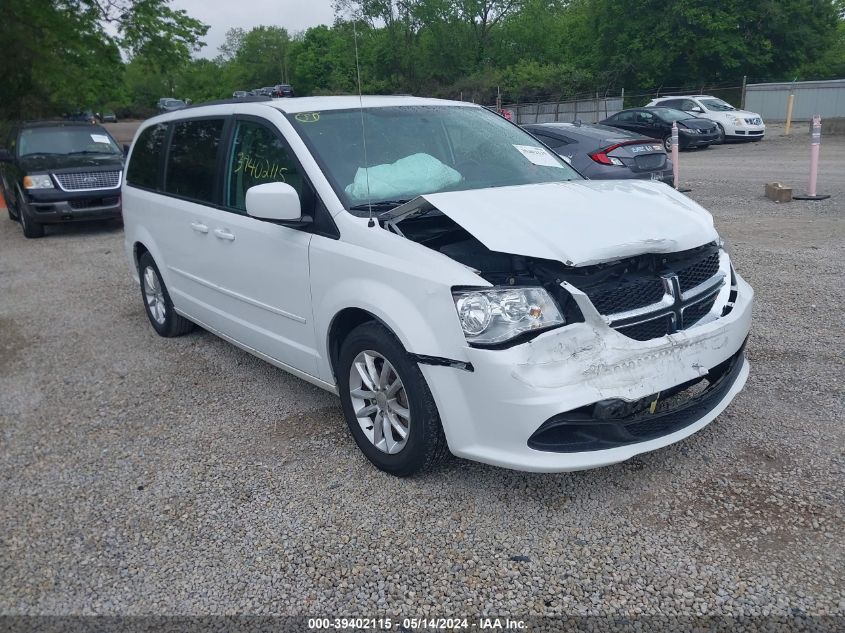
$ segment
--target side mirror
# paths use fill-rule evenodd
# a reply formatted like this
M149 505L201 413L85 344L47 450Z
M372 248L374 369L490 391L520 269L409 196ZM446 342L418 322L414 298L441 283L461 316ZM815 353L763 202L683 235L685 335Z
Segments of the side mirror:
M258 219L290 224L295 224L310 221L310 218L302 218L299 195L289 184L281 182L272 182L253 186L247 190L245 200L247 215Z
M699 106L695 106L690 109L690 112L699 113L703 113L703 109Z
M14 158L13 154L7 149L3 148L0 148L0 162L13 162Z

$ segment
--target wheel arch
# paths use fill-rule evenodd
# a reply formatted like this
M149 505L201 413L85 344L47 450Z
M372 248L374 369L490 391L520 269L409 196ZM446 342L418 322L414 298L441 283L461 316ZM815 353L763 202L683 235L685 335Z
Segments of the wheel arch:
M328 353L328 358L332 376L337 384L337 367L342 343L355 328L367 322L375 322L380 324L399 340L398 336L388 324L383 320L371 312L359 307L347 307L335 314L329 325L326 342Z

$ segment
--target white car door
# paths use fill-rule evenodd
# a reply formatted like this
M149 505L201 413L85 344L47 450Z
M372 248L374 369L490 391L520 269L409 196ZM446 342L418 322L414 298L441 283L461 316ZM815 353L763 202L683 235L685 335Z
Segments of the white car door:
M272 125L260 119L239 117L234 120L230 143L223 161L220 187L221 203L217 208L207 207L197 220L209 231L201 236L210 244L203 262L202 284L206 286L204 313L210 326L222 334L274 360L311 375L316 374L317 356L311 306L308 254L312 234L307 231L252 218L245 212L245 194L250 187L267 182L282 181L292 185L300 194L304 214L309 213L315 199L281 134Z
M145 224L155 229L155 242L160 255L158 263L176 309L198 322L208 323L211 319L214 296L210 289L208 278L209 267L214 259L209 223L210 205L214 204L217 196L218 180L216 176L222 157L222 146L226 117L219 117L175 121L172 126L163 187L164 195L158 195L148 211L149 218Z

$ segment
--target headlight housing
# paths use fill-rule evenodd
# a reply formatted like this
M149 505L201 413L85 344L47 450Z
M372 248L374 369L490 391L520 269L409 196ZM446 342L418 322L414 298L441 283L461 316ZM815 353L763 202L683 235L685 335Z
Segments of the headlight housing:
M497 287L490 289L453 290L453 298L460 322L467 341L474 344L489 345L505 342L526 332L563 325L565 321L556 303L545 289L540 287Z
M50 189L54 188L53 182L49 175L45 174L41 174L39 175L32 175L24 177L23 182L23 187L26 189Z

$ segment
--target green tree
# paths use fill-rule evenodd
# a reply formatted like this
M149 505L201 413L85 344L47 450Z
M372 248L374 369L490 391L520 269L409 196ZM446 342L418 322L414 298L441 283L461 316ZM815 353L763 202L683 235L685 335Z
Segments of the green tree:
M151 72L164 74L189 60L191 54L202 46L200 39L209 28L180 10L173 10L165 0L5 0L0 28L0 36L4 49L0 64L0 76L5 96L0 102L0 118L42 117L75 108L96 107L100 104L126 98L121 81L124 68L122 55L143 62Z
M244 34L232 61L234 68L234 73L241 85L246 89L274 85L288 82L289 68L290 36L285 28L274 26L259 26Z

